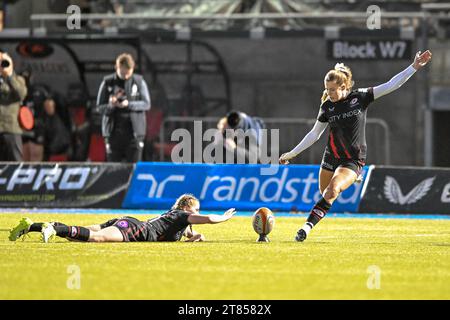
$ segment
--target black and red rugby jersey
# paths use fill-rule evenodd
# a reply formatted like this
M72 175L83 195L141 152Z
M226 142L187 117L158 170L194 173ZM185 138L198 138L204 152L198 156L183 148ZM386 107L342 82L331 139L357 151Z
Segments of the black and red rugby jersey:
M367 106L374 101L373 88L369 88L353 90L345 99L336 102L332 102L328 99L321 104L317 120L321 122L328 122L330 127L329 137L327 147L328 151L337 159L342 159L365 160L367 150L365 133Z

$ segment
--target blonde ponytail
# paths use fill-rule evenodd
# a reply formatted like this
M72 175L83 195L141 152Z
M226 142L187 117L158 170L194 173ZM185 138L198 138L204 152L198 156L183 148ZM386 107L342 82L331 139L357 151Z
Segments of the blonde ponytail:
M325 91L324 89L323 94L321 98L321 103L324 103L328 98L328 94L326 89Z
M339 85L345 84L346 88L350 91L354 84L352 72L350 68L342 63L337 63L334 67L334 69L329 71L325 79L327 81L335 81Z

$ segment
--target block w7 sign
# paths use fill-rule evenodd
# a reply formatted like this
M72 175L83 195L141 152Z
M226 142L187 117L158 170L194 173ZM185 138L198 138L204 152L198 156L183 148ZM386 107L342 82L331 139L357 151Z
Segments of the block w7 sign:
M411 59L411 40L329 40L327 43L327 56L329 59L350 60L392 60Z

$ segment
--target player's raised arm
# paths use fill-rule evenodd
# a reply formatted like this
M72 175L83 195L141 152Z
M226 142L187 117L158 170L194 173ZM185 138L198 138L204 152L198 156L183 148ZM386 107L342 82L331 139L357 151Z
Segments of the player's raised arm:
M404 70L396 75L387 82L377 86L373 88L373 92L375 100L398 89L418 70L426 65L431 59L432 55L431 51L428 50L423 53L420 51L416 53L415 58L413 63Z
M322 122L317 120L314 125L310 132L309 131L306 135L296 147L290 151L281 155L279 159L280 164L288 164L290 159L292 159L315 143L321 136L325 130L328 124L327 122Z
M222 215L210 214L211 215L193 214L189 215L188 220L189 224L214 224L224 222L230 219L236 212L234 208L232 208L228 210Z

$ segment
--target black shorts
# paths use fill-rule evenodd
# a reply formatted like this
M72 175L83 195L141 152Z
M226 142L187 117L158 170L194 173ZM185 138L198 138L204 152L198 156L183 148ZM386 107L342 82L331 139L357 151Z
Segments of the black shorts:
M123 241L126 242L152 241L149 239L153 239L152 231L148 225L148 224L137 219L132 217L125 216L120 218L112 219L100 225L102 229L108 227L113 226L119 229L123 236Z
M331 153L326 150L325 151L322 159L321 168L333 172L339 167L349 168L354 171L358 176L361 175L363 168L365 164L365 160L361 159L358 160L345 158L338 159L334 157Z

